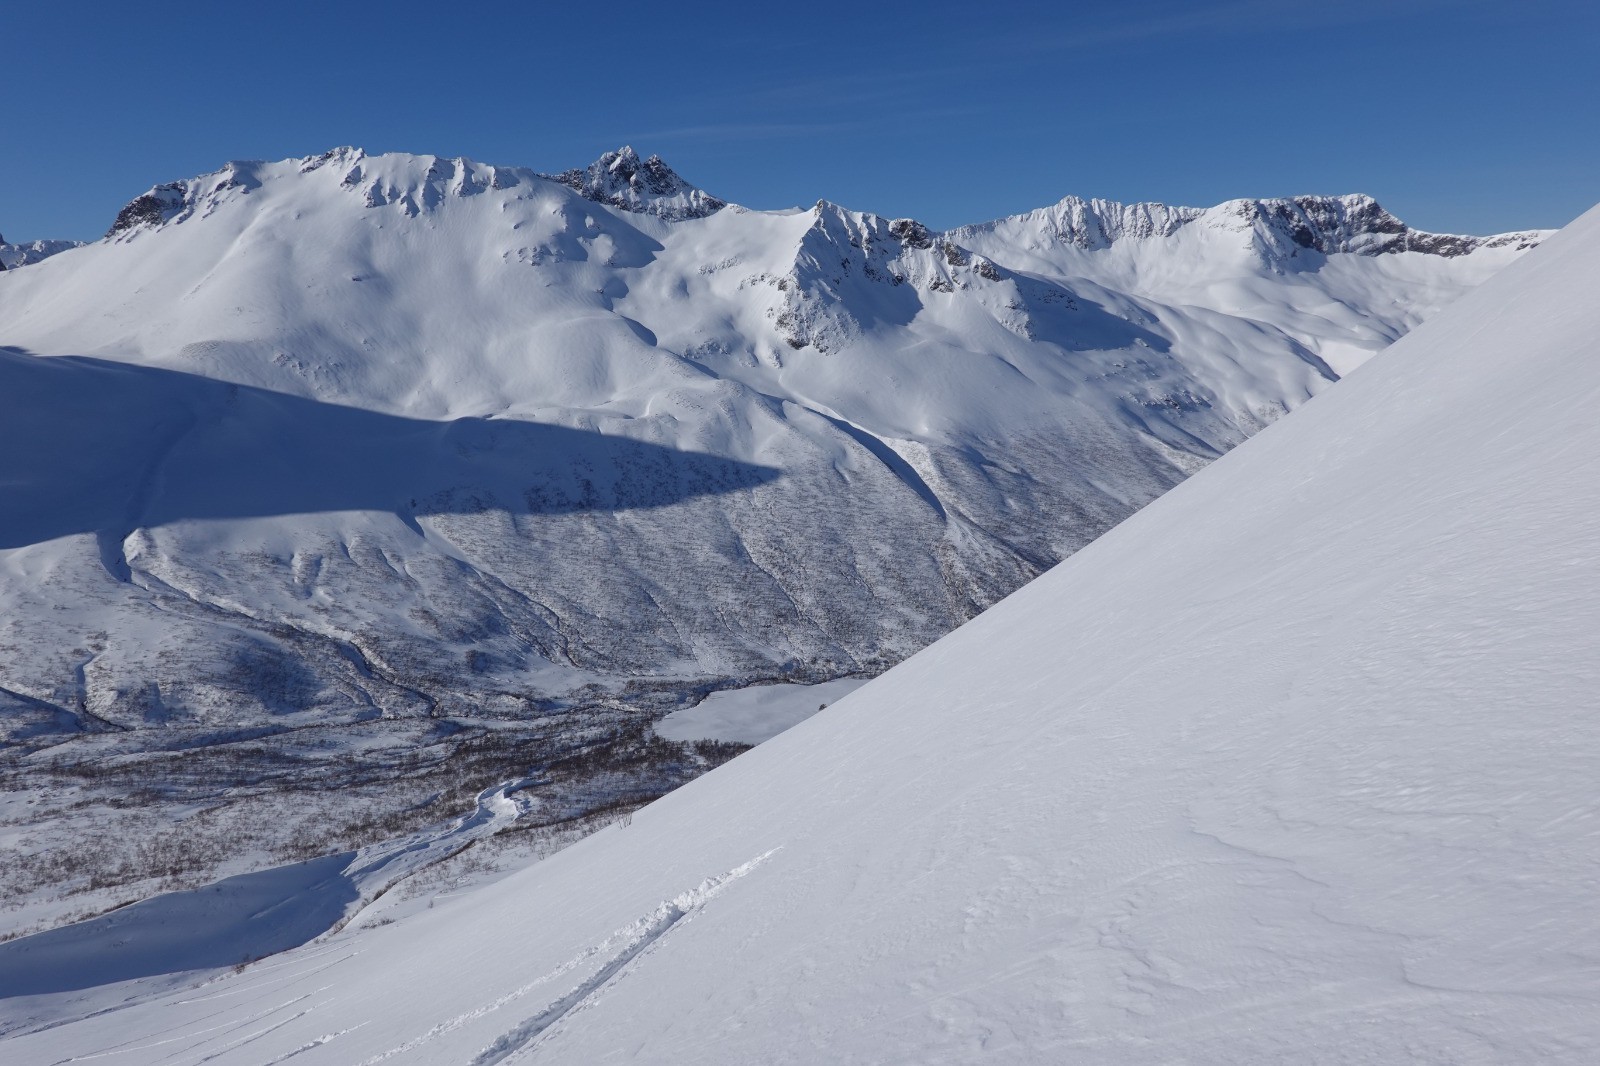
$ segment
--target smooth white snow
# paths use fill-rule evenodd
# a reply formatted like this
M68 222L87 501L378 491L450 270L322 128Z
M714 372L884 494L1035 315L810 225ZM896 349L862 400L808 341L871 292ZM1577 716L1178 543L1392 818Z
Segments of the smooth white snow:
M1594 727L1600 679L1600 485L1591 468L1600 446L1600 210L1585 217L1296 414L1264 432L976 620L811 719L548 861L389 927L344 935L209 986L11 1040L13 1061L306 1063L1064 1063L1592 1063L1600 1059L1600 731Z
M730 740L740 744L759 744L804 721L831 703L848 695L867 683L859 678L845 677L835 681L825 681L818 685L757 685L714 692L693 706L673 712L655 724L656 732L669 740Z

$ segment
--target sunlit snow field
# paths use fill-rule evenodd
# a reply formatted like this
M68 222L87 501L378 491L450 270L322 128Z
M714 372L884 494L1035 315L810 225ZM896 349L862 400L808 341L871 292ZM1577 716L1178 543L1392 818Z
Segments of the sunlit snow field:
M162 194L155 222L0 276L0 706L9 738L3 811L11 933L156 895L81 924L0 943L0 1032L19 1061L233 1062L780 1061L1391 1061L1396 1046L1449 1062L1595 1059L1594 734L1586 720L1596 682L1593 454L1594 218L1521 260L1539 234L1486 242L1349 226L1371 201L1237 202L1204 211L1079 201L946 234L837 207L753 213L678 189L659 212L505 167L343 150L309 160L235 165ZM1278 223L1325 212L1324 252ZM1464 240L1449 256L1371 243Z
M866 683L860 679L842 679L814 685L767 685L713 693L698 705L673 712L655 724L655 732L669 739L683 741L706 739L758 744L797 724Z

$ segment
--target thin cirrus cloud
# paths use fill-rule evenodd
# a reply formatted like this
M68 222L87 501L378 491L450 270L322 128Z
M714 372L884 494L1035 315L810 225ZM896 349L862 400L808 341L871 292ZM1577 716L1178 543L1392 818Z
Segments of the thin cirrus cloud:
M722 111L722 119L680 126L637 127L622 133L622 138L638 141L712 141L745 138L768 139L799 139L874 131L906 123L965 118L985 113L988 109L976 103L954 104L944 102L936 90L942 75L932 71L918 70L811 76L743 87L737 108L729 108L726 94L707 95L688 106L706 112Z
M881 108L873 117L825 122L802 122L733 120L678 127L636 129L618 134L625 141L718 141L740 139L778 139L803 138L874 131L891 124L966 117L982 113L983 108L965 107Z
M863 128L866 124L859 120L827 123L757 122L735 121L666 128L630 130L616 135L625 141L681 140L718 140L734 138L776 138L805 137L844 132Z
M1066 47L1094 47L1150 43L1187 35L1218 36L1261 31L1310 30L1331 26L1396 21L1437 12L1469 13L1502 10L1488 0L1345 0L1340 4L1312 3L1295 0L1242 0L1220 5L1162 5L1144 17L1109 19L1086 18L1069 30L1040 34L1035 27L986 39L984 50L1013 58L1018 54L1050 52ZM1530 0L1537 7L1541 0Z

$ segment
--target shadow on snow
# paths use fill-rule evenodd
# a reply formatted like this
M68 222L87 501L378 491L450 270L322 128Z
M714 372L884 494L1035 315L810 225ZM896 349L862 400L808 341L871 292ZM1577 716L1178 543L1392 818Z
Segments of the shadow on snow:
M93 919L0 944L0 998L67 992L139 978L235 965L301 945L337 924L358 896L354 882L344 873L354 856L353 851L233 877L197 889L162 894Z
M0 548L15 548L71 534L94 533L118 541L134 529L194 519L221 519L360 510L393 512L408 522L415 516L499 511L531 515L662 507L695 497L740 491L778 478L779 470L620 436L512 419L419 420L318 401L170 370L78 357L42 357L0 346Z

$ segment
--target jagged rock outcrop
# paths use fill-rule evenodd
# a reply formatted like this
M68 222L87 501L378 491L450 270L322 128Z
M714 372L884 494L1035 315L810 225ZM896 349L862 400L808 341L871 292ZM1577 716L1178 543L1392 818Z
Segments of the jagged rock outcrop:
M617 151L607 152L587 167L544 176L572 188L588 199L627 211L651 214L673 221L706 217L727 206L726 202L699 189L684 180L655 154L642 161L631 146L624 146Z
M175 182L157 186L132 200L120 210L107 232L106 237L114 237L140 226L159 225L183 211L189 201L189 183Z
M879 326L905 326L917 317L933 294L950 294L1016 277L983 256L977 255L910 218L888 219L819 200L811 213L812 221L799 242L792 269L774 283L784 297L771 316L789 348L811 347L825 353L843 348L865 332ZM1021 309L1013 291L992 299L1010 312Z

